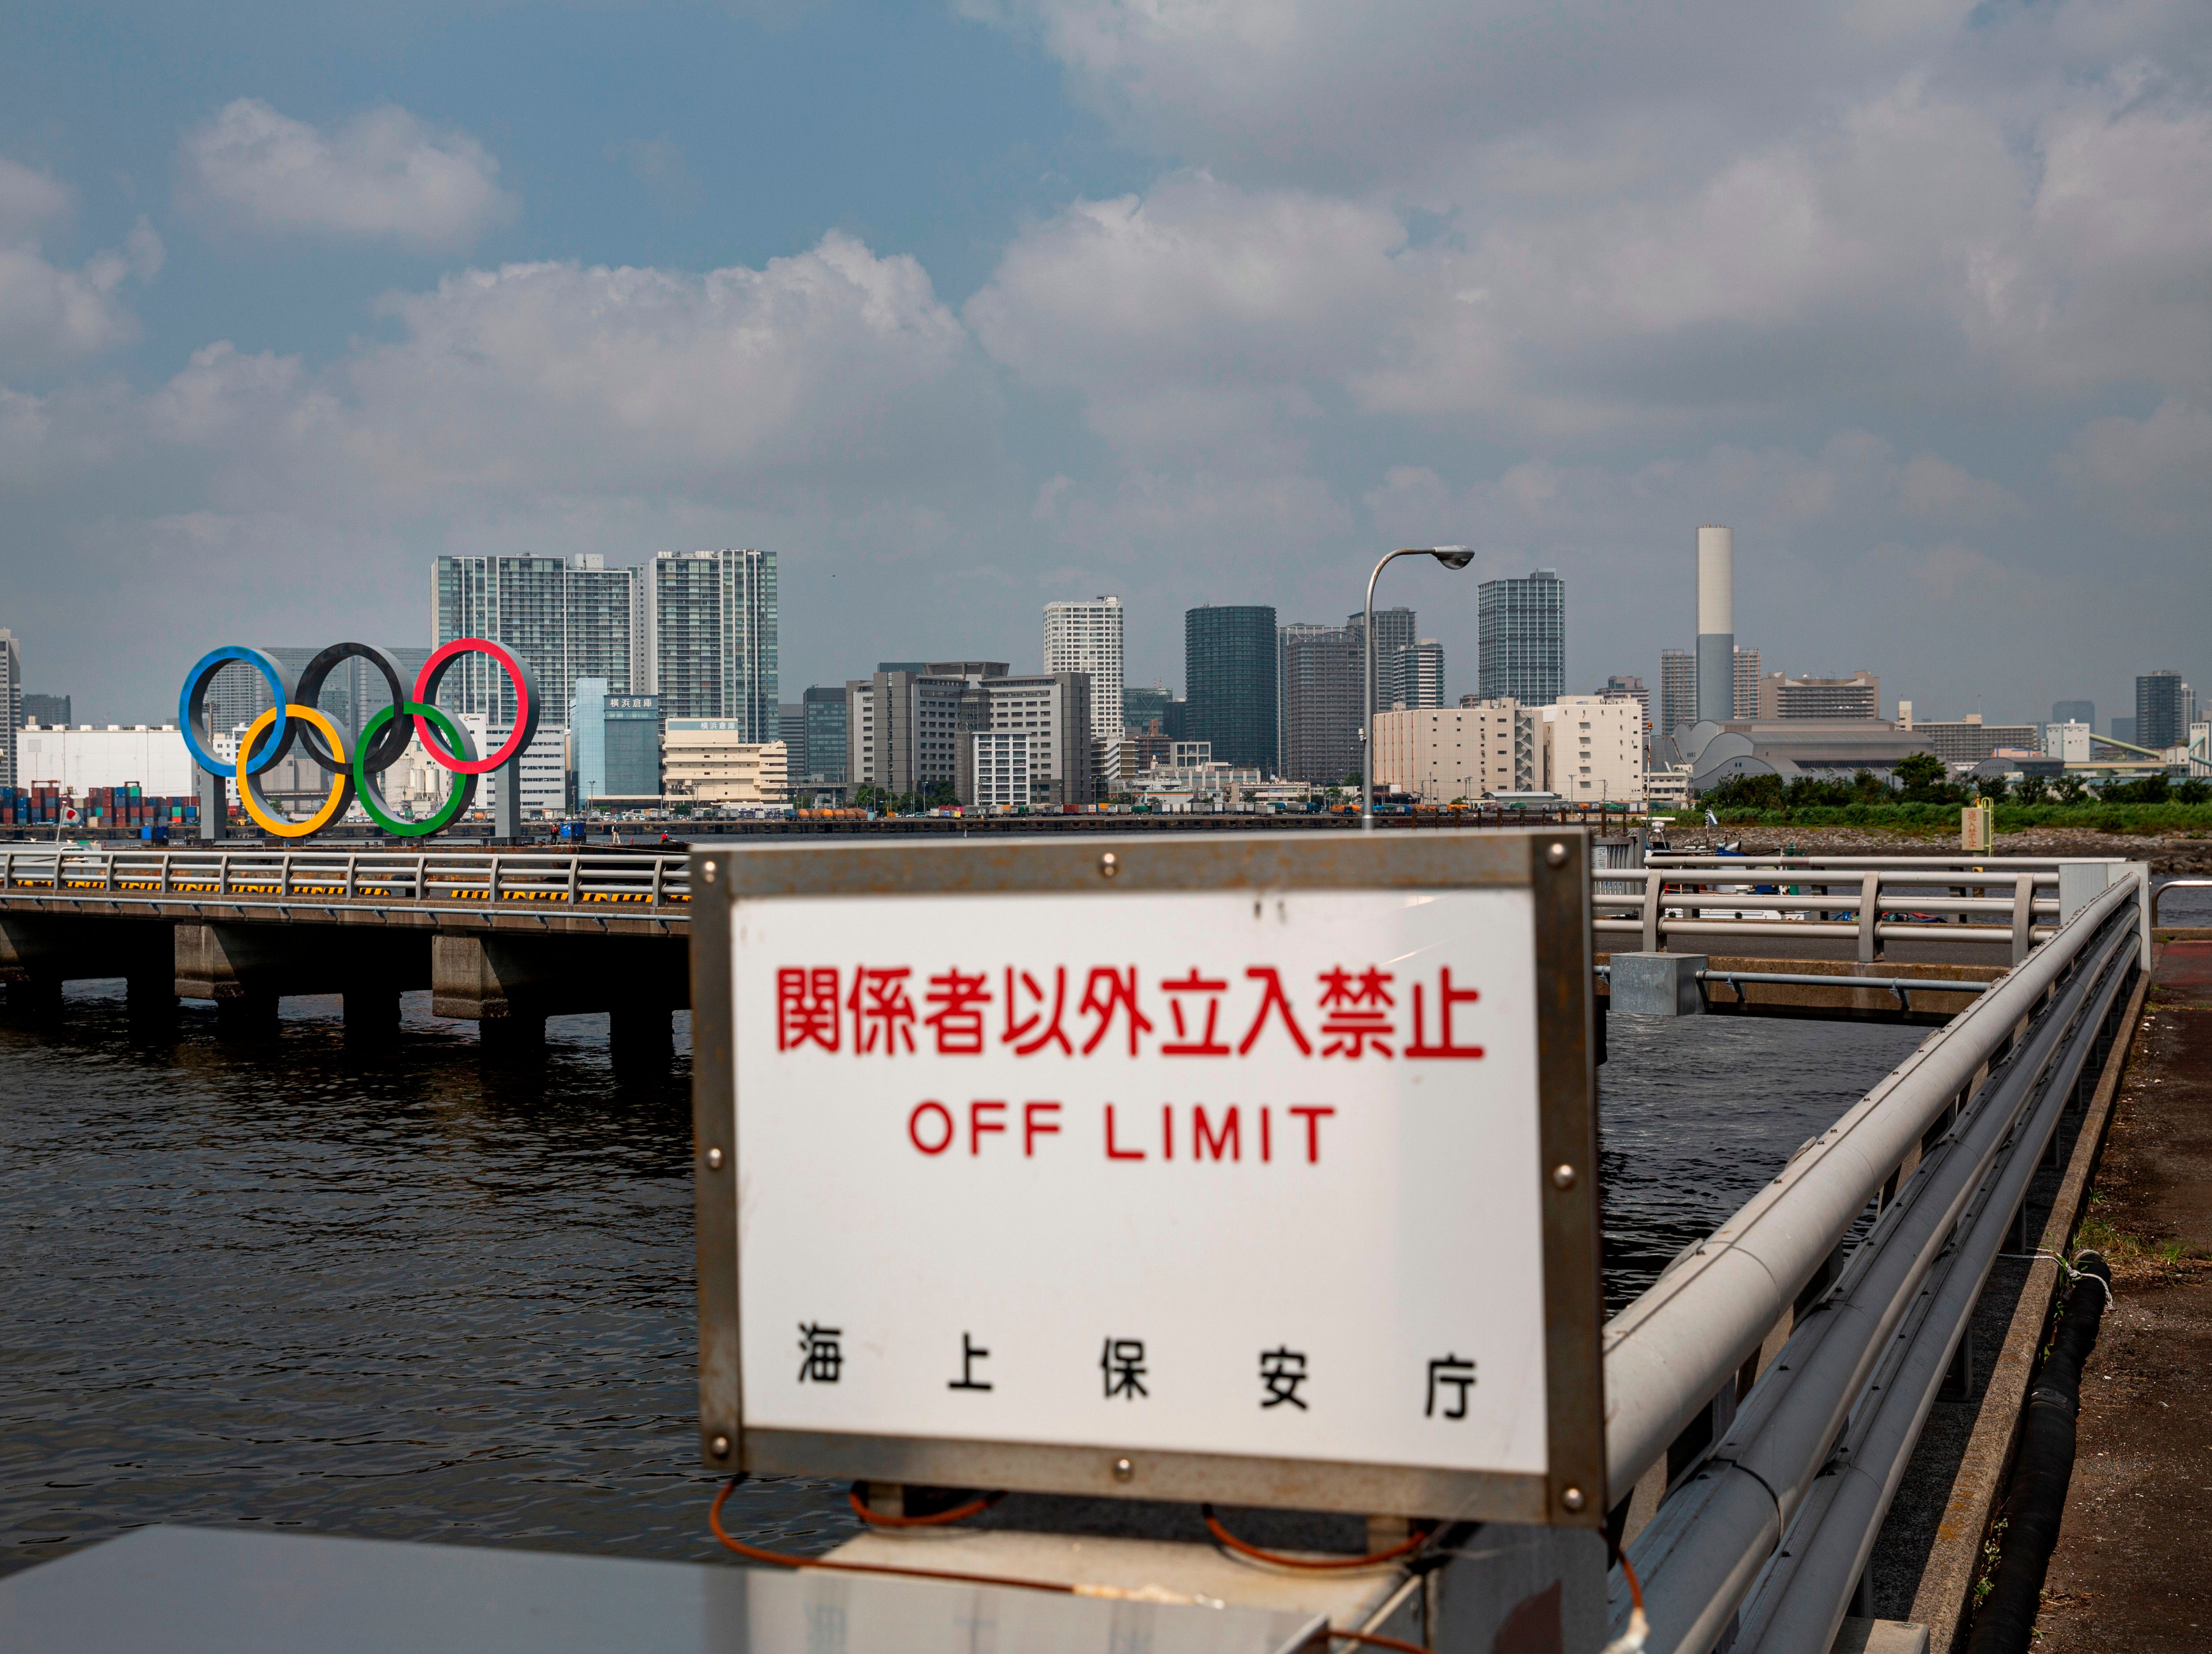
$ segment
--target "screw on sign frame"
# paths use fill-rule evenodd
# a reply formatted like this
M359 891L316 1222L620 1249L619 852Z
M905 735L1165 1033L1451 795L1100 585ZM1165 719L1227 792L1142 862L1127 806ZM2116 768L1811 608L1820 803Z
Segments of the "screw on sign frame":
M293 840L311 837L342 817L356 796L375 825L397 837L420 837L436 833L463 814L473 802L476 779L515 760L536 736L542 701L536 675L526 659L489 639L463 638L444 644L428 658L410 690L393 657L374 645L345 641L320 651L294 679L264 650L230 645L209 651L187 671L179 695L178 724L193 760L210 775L234 775L247 815L272 836ZM517 714L507 741L490 757L479 757L464 726L434 704L447 674L456 662L472 653L489 657L506 673L514 696ZM268 687L272 703L245 731L233 760L216 755L206 700L217 672L235 663L258 672ZM368 718L349 755L337 727L317 706L330 673L348 658L365 660L384 679L391 703ZM380 779L418 738L427 757L455 777L441 809L419 821L396 816L382 795ZM263 791L260 778L296 746L334 778L329 795L311 816L295 821L274 808Z

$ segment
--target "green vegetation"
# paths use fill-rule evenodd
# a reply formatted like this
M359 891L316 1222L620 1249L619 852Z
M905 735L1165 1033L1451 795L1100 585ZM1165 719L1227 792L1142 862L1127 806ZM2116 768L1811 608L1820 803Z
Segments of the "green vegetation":
M2193 779L2172 785L2164 775L2109 785L2090 793L2076 777L2028 778L2009 791L2001 778L1960 785L1948 781L1940 761L1925 754L1911 755L1898 767L1902 788L1892 788L1865 770L1847 782L1803 777L1787 784L1774 775L1734 777L1697 798L1686 817L1698 821L1709 808L1725 826L1847 827L1894 831L1959 830L1960 809L1978 791L1996 804L1996 830L2002 834L2039 827L2143 835L2212 832L2212 785Z

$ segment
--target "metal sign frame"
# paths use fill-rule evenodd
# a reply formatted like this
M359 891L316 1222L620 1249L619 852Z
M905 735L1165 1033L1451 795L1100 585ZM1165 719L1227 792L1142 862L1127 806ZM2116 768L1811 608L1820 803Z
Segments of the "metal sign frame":
M1581 829L1146 837L914 844L775 844L696 849L691 855L694 1158L697 1253L701 1454L707 1467L726 1473L796 1474L945 1486L1595 1527L1607 1513L1601 1340L1602 1311L1593 1045L1589 838ZM732 907L738 899L1020 894L1076 895L1106 902L1129 893L1468 889L1526 887L1533 895L1540 1162L1526 1170L1540 1184L1549 1469L1542 1475L1203 1453L746 1427L741 1384Z

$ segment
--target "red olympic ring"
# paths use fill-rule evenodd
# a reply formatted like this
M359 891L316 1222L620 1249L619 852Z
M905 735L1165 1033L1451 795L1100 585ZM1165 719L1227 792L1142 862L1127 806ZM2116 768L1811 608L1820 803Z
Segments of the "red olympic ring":
M473 652L489 655L504 669L514 690L517 713L507 741L492 755L471 761L455 756L443 747L424 716L413 715L417 737L428 755L435 764L460 775L481 776L496 771L527 747L536 730L538 710L533 691L533 678L523 663L507 649L486 639L462 638L447 643L428 656L414 685L412 701L425 705L434 702L438 688L448 667L462 655Z

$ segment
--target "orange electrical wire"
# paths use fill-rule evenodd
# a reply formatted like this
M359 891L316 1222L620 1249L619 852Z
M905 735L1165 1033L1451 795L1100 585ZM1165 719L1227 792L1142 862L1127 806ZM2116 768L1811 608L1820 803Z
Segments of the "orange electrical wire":
M1236 1553L1282 1567L1304 1571L1331 1572L1358 1569L1378 1566L1409 1554L1426 1542L1429 1534L1425 1531L1413 1536L1401 1544L1372 1554L1352 1559L1320 1560L1296 1558L1266 1550L1238 1539L1218 1521L1212 1505L1201 1505L1201 1515L1209 1531L1218 1542Z
M720 1524L720 1515L725 1503L739 1481L735 1476L722 1487L709 1508L709 1526L718 1541L733 1552L750 1560L794 1570L807 1568L893 1575L932 1580L963 1582L1073 1595L1080 1594L1073 1584L1000 1576L947 1572L881 1564L841 1562L826 1559L796 1556L750 1545L730 1536Z
M872 1512L860 1499L856 1486L848 1491L848 1500L854 1512L869 1525L890 1529L909 1529L944 1525L959 1522L989 1509L1006 1496L1003 1491L989 1493L940 1513L918 1517L891 1517Z

